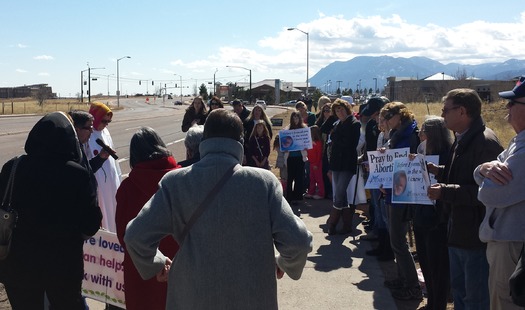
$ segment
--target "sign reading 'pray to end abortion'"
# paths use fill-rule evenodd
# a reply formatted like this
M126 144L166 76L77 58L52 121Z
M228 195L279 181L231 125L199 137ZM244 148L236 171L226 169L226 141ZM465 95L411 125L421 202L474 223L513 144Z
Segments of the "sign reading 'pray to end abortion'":
M82 294L86 297L117 306L121 308L125 308L123 263L124 257L124 248L120 245L116 234L103 230L99 230L96 235L84 241L84 277L82 285Z

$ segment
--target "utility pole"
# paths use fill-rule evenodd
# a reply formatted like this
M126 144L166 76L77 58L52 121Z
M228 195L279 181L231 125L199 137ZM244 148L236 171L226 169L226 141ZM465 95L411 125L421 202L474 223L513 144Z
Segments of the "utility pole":
M338 84L338 85L337 89L341 92L342 92L340 88L340 86L342 82L343 81L339 80L335 82ZM336 91L337 93L337 90Z

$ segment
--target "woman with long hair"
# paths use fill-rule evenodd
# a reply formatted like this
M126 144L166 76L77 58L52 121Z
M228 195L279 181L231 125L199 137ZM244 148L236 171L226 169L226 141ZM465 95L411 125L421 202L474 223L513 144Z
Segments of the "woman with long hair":
M270 120L261 105L256 104L243 124L246 138L249 138L252 134L253 129L255 124L260 121L263 121L268 131L270 139L273 137L272 129L272 125Z
M215 109L222 108L224 108L224 106L221 100L216 96L212 96L212 97L209 102L209 108L210 112Z
M285 162L287 166L287 174L288 176L287 181L286 198L288 202L294 204L303 199L305 172L305 162L307 159L307 154L306 150L302 150L298 151L285 151ZM297 110L291 113L289 126L285 129L293 130L308 127L304 123L300 114ZM282 140L281 142L282 146L286 141Z
M330 137L331 143L330 166L332 173L333 193L334 191L333 204L327 223L328 225L328 234L332 235L336 233L336 227L341 217L343 222L343 228L339 233L346 234L352 232L352 222L355 211L355 207L351 202L347 194L347 188L353 176L357 171L357 146L359 141L361 124L355 117L352 112L350 104L346 101L339 98L331 104L332 114L336 116L338 120L331 132Z
M190 127L194 125L204 125L207 117L207 109L204 103L202 96L196 96L193 100L189 107L187 108L183 118L181 128L183 132L187 132Z
M449 263L447 240L447 225L448 221L445 215L441 212L442 208L440 200L436 200L436 206L420 205L415 206L416 210L413 221L414 229L414 233L419 263L425 280L425 284L427 292L427 300L426 309L446 310L447 305L447 301L450 288ZM446 126L443 118L438 116L431 116L426 118L422 125L419 135L421 142L418 148L418 153L424 155L439 155L439 164L444 165L454 140L450 130Z
M398 273L397 278L385 281L385 285L392 290L392 296L397 299L404 300L418 300L422 299L422 293L417 276L416 267L407 242L406 235L408 231L410 218L408 216L411 207L406 204L392 203L392 190L387 188L385 200L389 215L389 222L390 242L395 258ZM390 139L388 143L389 149L410 148L410 153L415 153L419 144L418 129L413 113L402 102L389 102L381 109L380 114L386 121L390 130Z
M127 223L135 218L144 205L157 190L159 181L167 172L180 167L160 137L152 128L142 126L133 136L130 143L130 165L132 169L128 177L123 181L116 194L117 205L116 212L117 236L121 244L125 247L124 238ZM167 283L157 281L157 279L143 280L136 269L126 249L123 262L126 306L127 310L152 309L166 309ZM159 247L160 251L168 257L174 257L179 247L172 237L167 237L161 240Z
M255 124L248 142L248 156L247 161L249 166L261 168L270 170L269 162L270 146L270 136L267 128L263 120L258 120Z

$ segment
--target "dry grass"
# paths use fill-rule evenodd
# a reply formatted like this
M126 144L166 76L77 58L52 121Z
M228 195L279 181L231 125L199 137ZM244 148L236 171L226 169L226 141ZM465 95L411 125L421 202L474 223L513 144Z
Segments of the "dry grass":
M502 146L506 148L511 138L515 136L515 132L507 122L505 118L507 114L507 110L505 107L507 101L499 101L494 103L486 104L482 105L482 115L484 120L488 127L494 131L498 137ZM429 103L428 105L424 103L411 103L405 105L414 113L418 124L422 124L422 123L427 115L441 115L441 108L443 107L442 103Z
M67 112L74 109L87 110L90 108L86 97L83 103L76 99L68 98L70 99L47 99L42 106L39 106L37 100L30 98L17 98L15 99L0 99L0 115L23 114L45 114L50 112L59 111ZM107 97L91 97L92 101L100 101L106 103Z

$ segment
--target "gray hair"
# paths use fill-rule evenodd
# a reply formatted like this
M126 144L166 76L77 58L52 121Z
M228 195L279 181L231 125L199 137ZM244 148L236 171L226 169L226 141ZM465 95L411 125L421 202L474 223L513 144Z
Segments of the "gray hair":
M202 125L196 125L191 127L190 127L186 135L184 142L186 148L193 154L198 154L199 152L199 145L202 139L204 130L204 126Z

